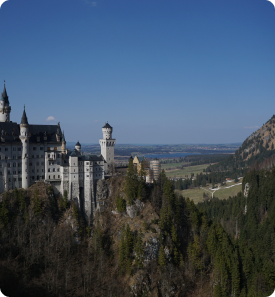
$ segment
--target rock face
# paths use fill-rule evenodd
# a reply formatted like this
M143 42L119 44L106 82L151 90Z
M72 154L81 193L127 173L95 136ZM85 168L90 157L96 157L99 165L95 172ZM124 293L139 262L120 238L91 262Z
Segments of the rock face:
M105 209L106 209L107 204L107 200L108 198L111 194L111 185L105 180L98 180L97 185L96 199L97 203L97 210L102 211Z
M144 250L145 254L144 261L147 262L151 260L156 260L158 258L158 254L160 246L160 244L158 238L154 237L153 237L148 241L146 242Z
M137 199L138 200L135 200L134 204L130 206L127 206L126 208L126 212L129 216L130 218L134 218L141 210L144 206L144 203Z

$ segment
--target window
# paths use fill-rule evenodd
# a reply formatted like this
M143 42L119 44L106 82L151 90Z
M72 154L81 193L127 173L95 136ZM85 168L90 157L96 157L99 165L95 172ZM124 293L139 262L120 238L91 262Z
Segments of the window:
M16 151L16 147L13 147L13 151Z
M32 155L32 158L34 158L34 155Z
M47 147L47 151L50 151L50 147Z
M13 171L13 174L16 174L16 171Z
M43 172L43 168L41 171Z
M57 157L60 158L60 154L58 154Z
M75 168L74 171L75 173Z
M39 162L37 162L36 165L39 166Z
M18 156L18 159L21 159L21 156Z
M39 158L39 155L36 155L36 158Z
M30 161L29 166L32 166L32 163Z
M8 151L8 148L6 146L5 151Z
M58 175L58 178L60 178L60 175Z
M18 174L21 174L21 171L18 171Z
M34 173L34 169L32 169L32 173Z
M34 180L34 176L32 176L32 180Z
M8 174L10 174L10 170L8 170Z
M21 147L18 147L17 150L20 151L21 151Z
M48 172L50 172L50 169L48 169Z
M8 178L8 182L11 182L11 178Z
M2 176L2 171L0 171L0 175Z
M19 181L22 181L22 178L18 178Z
M36 147L33 147L33 150L36 150Z
M53 175L53 179L55 179L55 175Z
M13 167L16 167L16 163L13 163Z
M18 165L18 167L21 167L21 162L19 162Z
M54 147L55 152L57 149L57 147Z
M17 156L13 155L13 159L16 159L16 157Z
M50 179L50 174L48 178Z
M43 154L42 156L41 154L41 158L44 158Z
M2 157L0 154L0 159L1 161Z
M39 180L39 176L37 176L37 180Z
M50 158L50 154L48 154L48 158Z
M8 158L8 156L5 156L5 160L9 159Z
M53 168L53 172L55 172L55 168Z
M40 150L43 150L43 147L40 147Z
M57 162L57 165L60 165L60 162Z
M58 173L60 170L60 168L57 168Z
M37 169L37 172L39 172L39 169Z
M89 177L89 175L86 176Z
M43 174L42 179L44 179L44 175Z
M7 165L7 167L11 167L9 162Z

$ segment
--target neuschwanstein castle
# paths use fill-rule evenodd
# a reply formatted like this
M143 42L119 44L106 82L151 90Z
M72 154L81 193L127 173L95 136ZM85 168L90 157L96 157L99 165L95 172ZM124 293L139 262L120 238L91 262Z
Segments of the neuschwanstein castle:
M115 139L112 139L112 128L107 122L102 129L103 138L99 140L101 148L101 156L81 154L81 144L77 142L74 150L70 151L66 150L66 143L64 134L61 130L60 124L56 125L32 125L28 123L25 106L20 124L10 121L10 115L11 109L5 85L1 95L0 108L0 193L15 188L22 188L26 189L38 180L42 180L51 183L56 191L63 194L66 189L69 200L74 200L86 215L89 220L92 215L96 206L96 189L97 181L104 178L113 162L114 162L114 153Z

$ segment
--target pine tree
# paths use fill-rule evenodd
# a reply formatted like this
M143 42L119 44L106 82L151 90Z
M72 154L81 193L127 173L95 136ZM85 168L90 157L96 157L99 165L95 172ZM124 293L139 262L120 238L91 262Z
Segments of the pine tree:
M42 213L42 201L39 197L39 192L37 187L35 190L33 202L33 210L35 215L38 215Z
M164 269L165 268L167 263L166 262L166 256L165 254L163 245L162 244L159 250L158 261L158 263L161 269Z
M0 219L1 223L6 227L9 222L9 211L7 207L7 204L5 196L1 204L0 205Z
M135 265L140 268L143 268L144 258L144 248L142 239L143 235L141 231L142 230L140 230L137 237L136 243L134 248L135 260Z
M138 199L143 200L145 198L146 194L146 184L145 180L146 176L146 172L144 170L144 165L142 161L138 176Z
M122 268L125 266L126 253L125 246L125 238L124 240L125 234L125 226L123 225L121 230L119 246L119 267Z
M173 243L176 244L177 244L178 240L177 231L174 225L172 225L171 231L171 235Z
M137 196L137 192L138 188L137 189L138 184L137 173L136 169L133 163L133 159L131 157L129 161L128 168L126 178L125 189L125 193L127 197L127 201L129 205L132 205L134 200Z
M126 226L124 238L125 242L125 255L127 258L130 257L131 254L133 249L133 235L129 226L129 224L126 225Z
M182 267L184 267L184 263L183 256L184 255L180 254L180 267L184 268Z

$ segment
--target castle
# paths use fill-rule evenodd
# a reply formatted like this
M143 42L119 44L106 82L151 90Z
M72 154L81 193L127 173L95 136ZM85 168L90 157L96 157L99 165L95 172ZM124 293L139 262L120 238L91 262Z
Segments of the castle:
M10 115L11 109L7 93L5 83L4 88L0 101L0 193L15 188L22 188L26 189L37 181L43 181L51 183L56 193L63 193L67 191L69 200L75 201L88 220L92 217L97 206L96 197L96 193L97 181L105 178L114 162L114 153L115 139L112 139L112 133L113 129L107 122L102 129L103 138L99 140L101 148L101 156L81 154L81 144L77 142L74 150L70 151L66 149L65 135L61 130L60 124L54 125L33 125L29 124L25 109L25 105L20 125L10 120Z

